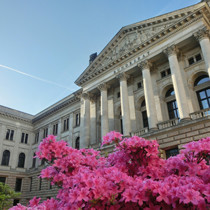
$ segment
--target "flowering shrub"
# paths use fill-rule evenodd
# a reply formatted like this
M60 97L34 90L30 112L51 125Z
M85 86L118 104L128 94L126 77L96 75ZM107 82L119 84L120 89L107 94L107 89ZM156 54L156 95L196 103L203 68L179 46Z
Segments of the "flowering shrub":
M105 135L102 145L106 145L115 142L116 146L114 152L109 154L107 158L101 157L100 152L92 149L85 149L77 150L69 147L65 141L56 141L55 137L51 135L44 139L40 145L37 154L38 158L43 159L49 163L48 167L42 170L41 177L50 180L53 185L61 186L56 199L50 198L39 205L39 199L34 198L30 203L27 209L44 209L48 210L55 209L63 210L72 209L84 209L99 210L108 209L112 210L119 209L143 209L147 210L172 209L208 209L210 206L210 169L209 165L210 147L210 137L186 144L180 154L166 160L159 158L158 145L157 141L153 140L149 141L136 136L128 138L122 139L122 135L113 131ZM26 209L26 207L19 205L10 209L14 210Z

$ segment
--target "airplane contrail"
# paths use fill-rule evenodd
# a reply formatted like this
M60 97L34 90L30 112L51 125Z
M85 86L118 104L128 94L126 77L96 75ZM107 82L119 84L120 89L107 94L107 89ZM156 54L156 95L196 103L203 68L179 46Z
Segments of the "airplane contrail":
M34 79L37 80L47 83L54 85L58 87L67 89L71 91L76 91L72 89L69 89L69 88L55 82L41 78L27 73L21 71L7 66L3 65L0 64L0 67L4 68L11 71L24 75Z

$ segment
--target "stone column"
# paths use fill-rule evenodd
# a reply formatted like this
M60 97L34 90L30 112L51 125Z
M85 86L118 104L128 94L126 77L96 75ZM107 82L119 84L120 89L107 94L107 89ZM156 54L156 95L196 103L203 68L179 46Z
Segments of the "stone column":
M109 127L109 131L113 131L114 129L114 90L112 87L111 92L111 96L109 96L108 101L108 115Z
M151 64L148 60L144 60L146 61L143 61L138 65L142 71L143 81L144 91L146 107L147 114L149 126L149 129L157 130L157 116L155 104L154 94L152 82L150 71Z
M127 80L129 76L128 75L124 73L120 73L117 77L120 81L120 93L121 105L121 109L123 124L123 131L124 136L130 136L131 128L130 115L129 100L128 95Z
M108 87L107 84L103 83L98 86L98 88L101 92L101 138L102 140L104 135L105 136L109 131L108 114L108 104L107 91Z
M201 45L202 52L204 59L207 71L208 71L209 76L210 78L210 45L209 34L210 34L208 29L206 28L204 28L200 30L194 34L195 38L200 42L200 47Z
M80 129L80 148L88 148L90 144L90 102L89 95L87 93L83 93L82 95L81 102L81 124Z
M73 133L74 119L74 115L72 112L69 116L69 139L68 143L72 148L73 146Z
M60 140L61 138L61 133L62 125L62 121L60 118L58 121L58 129L57 136L57 140Z
M188 107L186 90L185 89L183 78L182 76L180 67L177 56L177 50L175 46L173 45L164 50L163 52L168 56L168 58L171 71L171 75L176 99L180 117L181 120L189 119L189 115L190 111Z
M51 135L52 133L52 131L53 127L51 123L48 125L48 135Z
M96 95L91 95L90 100L90 143L92 144L96 144L97 141L96 136L96 109L97 99Z

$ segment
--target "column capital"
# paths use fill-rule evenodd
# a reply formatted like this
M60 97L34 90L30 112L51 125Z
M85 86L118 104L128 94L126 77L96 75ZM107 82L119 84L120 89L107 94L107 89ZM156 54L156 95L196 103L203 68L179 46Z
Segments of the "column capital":
M83 92L81 95L82 98L86 100L88 100L86 99L90 100L90 94L86 92Z
M131 77L127 74L123 72L121 73L119 73L116 77L117 79L121 81L125 81L129 78Z
M94 103L98 100L97 99L98 94L94 94L90 93L89 96L89 100Z
M196 40L200 41L205 38L209 38L210 32L206 27L203 28L197 31L194 35L194 36L196 39Z
M163 53L167 55L167 56L176 55L177 55L178 51L177 47L174 45L172 45L168 47L164 50L163 49Z
M99 84L97 88L101 91L107 90L110 86L105 83L101 83L100 86Z
M141 62L138 64L138 67L142 70L147 69L151 69L149 68L153 65L152 64L149 60L145 60Z

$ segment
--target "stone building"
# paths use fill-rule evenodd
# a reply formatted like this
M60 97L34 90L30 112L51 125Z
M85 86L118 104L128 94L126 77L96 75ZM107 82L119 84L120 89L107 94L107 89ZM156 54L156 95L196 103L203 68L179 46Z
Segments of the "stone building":
M22 192L21 198L14 201L14 204L20 201L24 203L35 195L45 199L55 195L56 188L51 186L47 181L38 179L39 172L44 167L44 163L32 158L41 140L49 134L53 134L69 143L69 145L75 148L99 147L103 135L112 130L121 131L125 136L136 135L151 139L157 139L160 145L162 155L166 157L178 153L183 144L210 135L210 39L210 1L203 1L198 4L156 17L123 27L99 54L93 54L90 58L90 64L74 83L82 88L34 116L2 106L0 108L0 181L8 184L16 190ZM105 150L111 150L108 146Z

